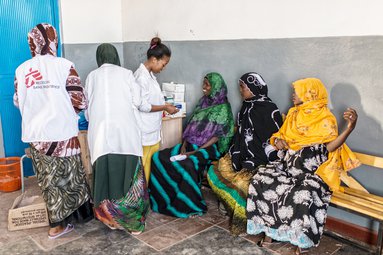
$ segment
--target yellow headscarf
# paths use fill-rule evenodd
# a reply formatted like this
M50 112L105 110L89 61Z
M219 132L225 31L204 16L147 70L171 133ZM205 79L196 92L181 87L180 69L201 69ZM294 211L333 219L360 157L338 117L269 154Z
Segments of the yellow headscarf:
M293 83L296 95L301 99L303 103L293 107L289 110L284 123L278 132L272 135L270 140L273 146L276 138L285 140L290 149L297 151L302 148L316 144L320 144L327 143L335 139L338 135L337 120L327 107L328 101L328 97L326 89L322 82L318 79L314 78L306 78ZM328 160L319 167L316 172L330 187L333 190L338 190L340 185L340 175L341 171L348 171L360 165L353 152L344 144L336 150L329 153Z

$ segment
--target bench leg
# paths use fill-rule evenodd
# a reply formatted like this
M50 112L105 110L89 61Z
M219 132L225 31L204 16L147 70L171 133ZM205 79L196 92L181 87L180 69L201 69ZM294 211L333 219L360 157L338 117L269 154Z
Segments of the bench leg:
M380 255L382 254L383 238L383 229L382 222L379 222L378 238L377 243L377 253L375 254Z

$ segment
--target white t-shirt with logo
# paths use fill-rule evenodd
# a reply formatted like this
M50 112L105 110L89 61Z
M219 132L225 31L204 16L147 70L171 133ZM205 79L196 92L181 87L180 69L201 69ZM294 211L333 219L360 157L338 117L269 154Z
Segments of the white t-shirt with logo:
M71 67L73 63L63 58L56 57L51 55L38 55L18 66L16 70L16 76L18 83L18 91L19 107L22 117L22 142L49 142L66 140L78 135L78 117L72 105L69 94L66 89L66 83Z

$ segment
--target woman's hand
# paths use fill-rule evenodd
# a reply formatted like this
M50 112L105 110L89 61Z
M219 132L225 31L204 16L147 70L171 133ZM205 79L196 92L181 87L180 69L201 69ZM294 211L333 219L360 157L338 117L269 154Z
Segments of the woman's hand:
M198 151L189 151L191 152L182 153L182 154L187 156L188 157L189 157L197 152Z
M186 152L186 142L185 140L182 144L180 151L180 154L185 154Z
M343 117L347 122L347 128L334 140L328 143L327 144L327 150L330 152L334 151L340 147L346 140L353 130L355 128L358 116L357 117L357 113L354 109L350 108L346 108L348 109L343 113Z
M348 109L343 113L343 117L347 122L347 129L351 131L355 128L357 121L358 117L357 113L354 109L350 108L346 108Z
M288 145L285 140L276 138L275 141L274 146L275 146L277 150L283 150L288 148Z
M178 108L173 105L169 104L166 104L165 107L165 111L170 114L174 114L178 112L179 110Z

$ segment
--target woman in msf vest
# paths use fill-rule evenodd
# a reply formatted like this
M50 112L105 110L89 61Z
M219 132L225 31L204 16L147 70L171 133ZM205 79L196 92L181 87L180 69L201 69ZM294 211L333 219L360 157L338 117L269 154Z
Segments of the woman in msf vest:
M337 120L328 108L328 98L326 88L318 78L308 78L293 82L293 100L294 106L289 110L284 123L278 132L272 135L270 142L279 150L283 151L285 155L281 161L274 164L259 167L252 179L249 186L246 211L247 211L247 233L255 235L263 232L268 237L280 241L289 242L297 247L297 254L303 249L318 246L323 232L332 191L338 189L340 184L340 173L354 168L360 164L354 155L344 142L355 127L357 118L356 111L348 107L343 116L348 122L347 128L338 136Z
M32 160L47 208L49 217L50 227L48 234L49 238L54 239L73 230L72 220L87 221L93 218L93 213L90 202L90 194L80 156L80 146L77 138L78 132L77 113L86 108L87 105L80 79L72 62L56 56L58 40L55 28L48 24L39 24L28 33L28 41L32 55L32 59L26 61L16 69L14 103L20 110L22 118L22 141L30 144Z
M258 166L267 164L269 160L268 156L276 154L277 153L265 153L265 149L273 146L268 145L268 141L272 134L278 131L283 122L279 111L277 107L268 96L268 87L262 76L255 72L243 74L239 80L239 88L243 101L241 109L237 117L237 128L233 139L233 143L226 155L220 159L218 166L212 166L208 172L208 180L210 185L220 201L219 211L224 214L228 214L231 219L230 229L232 234L237 235L246 233L246 202L249 183Z
M112 229L118 228L137 234L144 230L146 217L149 207L149 201L141 158L142 154L141 130L138 109L141 103L140 96L140 89L136 82L132 71L121 67L119 58L116 48L110 44L101 44L97 49L96 57L99 68L91 72L88 76L85 89L89 104L87 112L89 123L88 137L93 171L93 195L95 206L95 217Z

